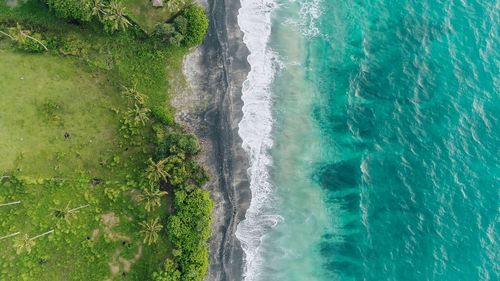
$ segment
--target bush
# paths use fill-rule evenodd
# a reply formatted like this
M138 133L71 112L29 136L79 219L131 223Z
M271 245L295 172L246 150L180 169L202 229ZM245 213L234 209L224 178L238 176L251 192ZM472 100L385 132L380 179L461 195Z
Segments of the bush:
M47 3L50 9L54 11L56 15L62 18L79 20L80 21L90 21L92 18L92 1L88 0L47 0Z
M185 156L181 153L170 156L165 159L165 170L169 176L167 177L169 183L175 187L179 187L183 185L190 179L190 175L189 168L186 164Z
M201 44L208 28L208 19L202 7L195 5L190 5L179 15L174 20L172 24L166 23L159 24L156 26L154 34L163 41L169 44L186 47L189 48Z
M176 31L182 34L186 35L188 32L188 27L189 23L187 19L187 18L182 15L178 15L174 20L173 25Z
M165 263L164 268L162 271L153 273L152 280L155 281L176 281L180 280L180 278L181 274L178 268L178 266L173 260L169 259L167 259Z
M168 220L168 232L169 238L175 248L180 250L174 258L174 261L178 264L181 275L179 280L186 281L202 281L208 269L208 248L206 242L210 235L210 227L213 204L207 192L197 189L191 193L187 193L183 191L178 191L175 193L174 206L176 213Z
M155 28L154 35L164 42L170 45L178 46L182 46L181 45L184 38L184 35L179 32L176 28L174 24L164 23L160 23L162 24L157 24Z
M190 5L182 12L181 16L187 20L187 25L186 32L182 34L184 35L183 45L189 48L198 45L202 43L206 33L208 29L208 19L202 7L198 5Z
M198 154L201 149L200 145L197 139L194 135L190 134L180 133L171 133L166 135L164 140L159 146L159 153L161 157L165 157L170 155L182 153L188 156L192 156Z
M151 112L153 116L156 120L164 125L171 126L173 126L175 123L173 114L165 109L164 107L160 106L156 106L152 107Z
M63 40L59 49L59 51L62 55L71 56L78 56L82 58L86 58L88 50L91 49L91 45L75 36L68 36Z
M202 186L209 180L209 176L205 169L195 161L189 161L187 165L191 175L191 179L196 185L201 187ZM187 186L183 186L184 189L189 189L189 187Z

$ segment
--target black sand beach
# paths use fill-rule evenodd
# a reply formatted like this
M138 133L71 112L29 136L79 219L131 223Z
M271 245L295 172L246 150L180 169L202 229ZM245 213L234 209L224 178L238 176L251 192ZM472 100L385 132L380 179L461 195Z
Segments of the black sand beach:
M238 134L238 125L242 116L241 88L250 68L247 61L248 51L242 40L243 36L237 23L237 17L240 6L240 1L226 1L210 0L201 4L207 8L210 24L208 33L203 45L194 51L185 59L184 70L191 90L183 90L174 98L173 103L177 110L177 119L191 129L200 139L204 148L200 161L211 170L212 179L207 188L211 193L215 205L210 243L210 263L209 272L205 280L232 281L242 280L244 253L239 242L235 236L237 225L243 219L250 202L251 196L247 176L248 161L245 153L241 147L241 140Z

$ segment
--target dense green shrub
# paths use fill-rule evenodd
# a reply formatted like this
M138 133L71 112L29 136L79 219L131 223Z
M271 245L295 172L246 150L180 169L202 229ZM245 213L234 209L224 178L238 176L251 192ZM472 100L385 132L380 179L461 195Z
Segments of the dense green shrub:
M173 260L178 264L181 275L179 280L186 281L202 281L208 269L208 248L206 243L210 235L210 227L213 204L207 192L198 189L190 193L182 191L175 192L174 206L176 213L169 219L167 228L170 241L177 250Z
M190 174L185 158L184 154L180 153L178 154L169 156L165 159L165 170L168 175L167 179L170 184L176 187L182 186L185 183L190 179Z
M70 56L77 56L82 58L86 58L89 50L91 49L91 45L89 43L82 40L78 37L69 35L62 41L59 48L59 52L63 55Z
M93 14L92 6L94 1L88 0L46 0L49 7L54 11L57 16L68 19L75 19L81 21L91 21Z
M182 153L188 156L192 156L198 154L201 149L200 145L197 139L194 135L190 134L174 132L166 135L164 140L159 144L159 155L162 157L166 157L166 156L175 154Z
M164 268L163 270L159 272L155 272L152 277L152 281L176 281L180 280L181 274L181 273L178 268L178 266L173 260L169 259L167 259L165 263Z
M189 24L188 19L183 15L185 14L181 14L174 19L173 24L175 30L184 35L187 35L188 31L188 28Z
M177 30L174 24L166 23L159 23L161 24L157 24L155 28L154 35L162 41L170 45L179 46L181 46L182 42L183 42L184 36L182 33Z
M202 7L195 5L190 5L177 16L173 21L173 23L162 23L157 25L154 32L155 36L159 38L166 43L178 46L191 47L201 44L208 28L208 19Z
M209 176L203 167L195 161L189 161L187 165L190 172L191 179L196 185L201 187L202 186L209 180ZM185 189L190 187L184 186L182 187Z
M208 19L202 7L198 5L190 5L182 12L181 16L187 19L187 26L186 31L184 35L183 45L187 47L192 47L198 45L202 43L206 33L208 29Z
M171 126L175 124L174 117L172 113L168 111L165 107L161 106L153 106L151 109L151 113L152 115L156 120L164 125Z

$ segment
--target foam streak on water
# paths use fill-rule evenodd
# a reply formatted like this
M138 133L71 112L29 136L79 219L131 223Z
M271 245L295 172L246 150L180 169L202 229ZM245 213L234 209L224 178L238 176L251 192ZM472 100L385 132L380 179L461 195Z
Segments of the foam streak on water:
M245 280L254 281L262 264L262 257L259 248L264 235L279 222L279 216L273 215L273 191L269 179L269 173L268 168L272 162L268 152L272 146L271 133L273 121L271 111L271 93L270 88L275 72L274 68L275 54L267 47L271 31L271 13L275 3L271 0L242 0L238 18L239 25L244 34L244 41L250 52L248 59L251 69L247 79L244 83L242 91L243 109L243 118L239 125L239 133L242 139L244 150L248 153L250 161L250 167L248 171L252 196L252 200L246 215L246 219L239 224L236 235L241 242L245 253Z

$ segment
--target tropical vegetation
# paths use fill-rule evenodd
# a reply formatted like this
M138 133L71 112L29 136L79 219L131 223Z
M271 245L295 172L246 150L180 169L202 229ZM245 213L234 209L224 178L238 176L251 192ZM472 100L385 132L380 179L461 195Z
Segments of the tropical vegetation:
M169 102L174 84L182 84L181 67L182 59L191 47L201 43L209 23L201 7L184 3L167 5L168 12L151 11L155 19L168 14L156 26L172 24L180 36L178 42L163 34L148 32L149 27L136 20L140 15L133 11L136 4L144 8L142 1L94 0L20 0L15 8L0 1L0 103L0 118L5 125L0 128L0 214L2 218L0 225L0 280L67 280L68 275L73 280L202 280L208 268L207 242L213 204L207 192L200 189L209 180L206 171L196 160L201 148L195 136L186 132L174 119L174 111Z

